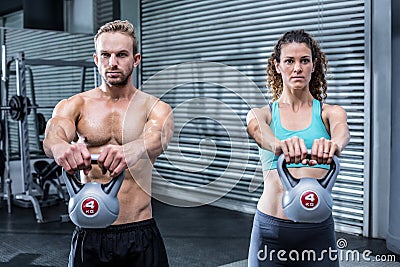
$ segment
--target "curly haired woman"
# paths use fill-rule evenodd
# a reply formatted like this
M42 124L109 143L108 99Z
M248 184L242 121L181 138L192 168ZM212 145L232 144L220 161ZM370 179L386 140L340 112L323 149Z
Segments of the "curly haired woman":
M312 36L303 30L293 30L285 33L278 41L271 56L268 60L267 75L267 85L272 91L272 103L261 108L254 108L248 113L247 120L248 132L258 145L263 169L264 189L259 201L254 219L249 251L249 266L325 266L339 266L332 215L326 220L320 223L300 223L289 220L282 209L282 198L284 190L276 168L278 156L284 154L288 169L294 177L309 177L320 178L325 175L334 155L339 156L342 151L349 141L350 137L346 112L341 106L325 104L327 85L325 74L327 67L327 60L319 45ZM310 150L311 158L306 158Z

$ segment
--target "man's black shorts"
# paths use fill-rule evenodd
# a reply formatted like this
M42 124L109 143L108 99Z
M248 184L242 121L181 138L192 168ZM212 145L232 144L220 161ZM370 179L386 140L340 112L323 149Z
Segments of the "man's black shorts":
M103 229L84 229L76 227L73 234L69 259L69 267L95 267L110 266L139 267L160 267L169 266L165 247L160 233L154 219L120 225L113 225Z

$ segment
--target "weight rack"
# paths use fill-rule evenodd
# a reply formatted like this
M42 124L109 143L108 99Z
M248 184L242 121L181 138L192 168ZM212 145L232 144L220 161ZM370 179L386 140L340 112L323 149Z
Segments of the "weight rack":
M22 175L27 183L27 190L23 193L15 195L15 201L31 201L35 212L37 222L43 222L43 217L41 211L40 205L38 199L33 195L32 188L33 181L30 163L28 122L26 115L19 122L19 139L20 145L21 167ZM25 58L23 52L19 52L15 59L16 69L17 91L17 95L24 97L26 100L26 91L25 68ZM23 110L24 114L25 114L28 114L28 109L27 104L24 100Z
M84 91L86 70L88 68L93 68L94 72L94 87L97 86L98 77L94 62L80 61L48 60L42 59L25 59L24 52L20 52L14 57L7 60L5 44L2 47L2 87L1 102L1 106L7 106L9 82L9 78L11 74L16 74L16 79L17 95L27 99L26 80L26 68L32 77L31 69L25 65L36 66L42 65L57 66L81 67L81 77L80 88L82 92ZM40 202L34 194L33 179L31 168L30 157L28 119L28 102L24 100L23 113L25 114L22 119L18 121L18 125L21 165L22 179L26 184L24 193L14 195L14 202L21 202L24 207L26 202L31 202L34 210L37 223L44 223ZM6 112L2 112L1 118L4 122L4 138L0 148L5 152L6 160L3 181L1 181L0 195L0 199L7 199L8 214L12 212L12 190L11 186L12 180L10 176L10 164L8 122ZM15 61L15 73L10 71L10 66Z

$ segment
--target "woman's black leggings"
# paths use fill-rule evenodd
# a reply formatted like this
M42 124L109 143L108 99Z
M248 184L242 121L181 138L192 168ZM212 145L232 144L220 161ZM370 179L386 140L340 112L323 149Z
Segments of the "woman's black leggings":
M331 215L326 221L319 223L298 223L291 221L277 218L263 213L257 210L254 219L249 251L248 264L249 267L265 266L294 266L298 267L302 266L307 267L339 267L338 254L334 229L334 223Z

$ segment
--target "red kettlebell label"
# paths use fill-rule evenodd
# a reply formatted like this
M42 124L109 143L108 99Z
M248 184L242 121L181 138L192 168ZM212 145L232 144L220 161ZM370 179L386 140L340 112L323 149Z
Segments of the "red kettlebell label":
M302 206L306 209L313 209L317 207L319 203L319 199L317 194L313 191L309 190L303 192L300 199L301 201Z
M83 213L88 216L93 216L97 214L99 208L99 204L97 200L96 199L92 197L85 198L82 202L81 208Z

